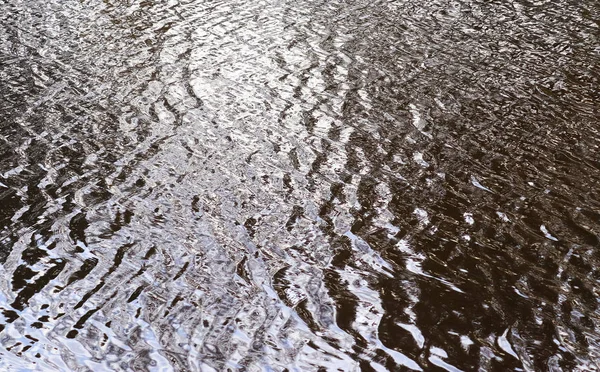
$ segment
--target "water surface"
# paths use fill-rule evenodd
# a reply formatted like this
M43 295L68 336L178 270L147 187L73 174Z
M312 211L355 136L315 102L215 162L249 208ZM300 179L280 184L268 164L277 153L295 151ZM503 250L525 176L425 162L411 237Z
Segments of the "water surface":
M600 125L600 3L591 0L325 1L0 0L0 369L8 371L317 371L447 370L516 371L600 370Z

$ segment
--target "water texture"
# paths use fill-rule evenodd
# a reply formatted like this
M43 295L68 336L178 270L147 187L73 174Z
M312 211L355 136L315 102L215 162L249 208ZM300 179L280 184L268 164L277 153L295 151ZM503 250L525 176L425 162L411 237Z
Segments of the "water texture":
M5 371L461 371L600 371L600 3L595 0L399 0L395 1L175 0L0 0L0 370Z

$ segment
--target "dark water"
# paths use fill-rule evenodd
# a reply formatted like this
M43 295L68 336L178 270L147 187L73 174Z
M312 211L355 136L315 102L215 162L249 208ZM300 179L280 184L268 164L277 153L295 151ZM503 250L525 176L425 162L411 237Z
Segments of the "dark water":
M0 369L4 371L317 371L445 370L450 371L600 371L600 4L596 0L322 1L0 0Z

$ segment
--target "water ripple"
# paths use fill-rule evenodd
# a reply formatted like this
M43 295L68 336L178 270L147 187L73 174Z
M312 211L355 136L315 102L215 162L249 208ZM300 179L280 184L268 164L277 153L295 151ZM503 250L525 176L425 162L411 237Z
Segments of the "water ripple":
M181 371L260 370L599 370L598 251L600 244L600 179L598 113L600 7L593 1L372 1L101 1L0 0L0 272L0 366L5 370Z

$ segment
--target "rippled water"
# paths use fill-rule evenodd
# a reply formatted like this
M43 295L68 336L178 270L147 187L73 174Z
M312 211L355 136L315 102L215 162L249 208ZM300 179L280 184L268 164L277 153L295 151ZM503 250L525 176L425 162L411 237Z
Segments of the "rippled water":
M8 371L135 371L498 370L600 370L600 36L600 4L596 0L322 1L0 0L0 369Z

